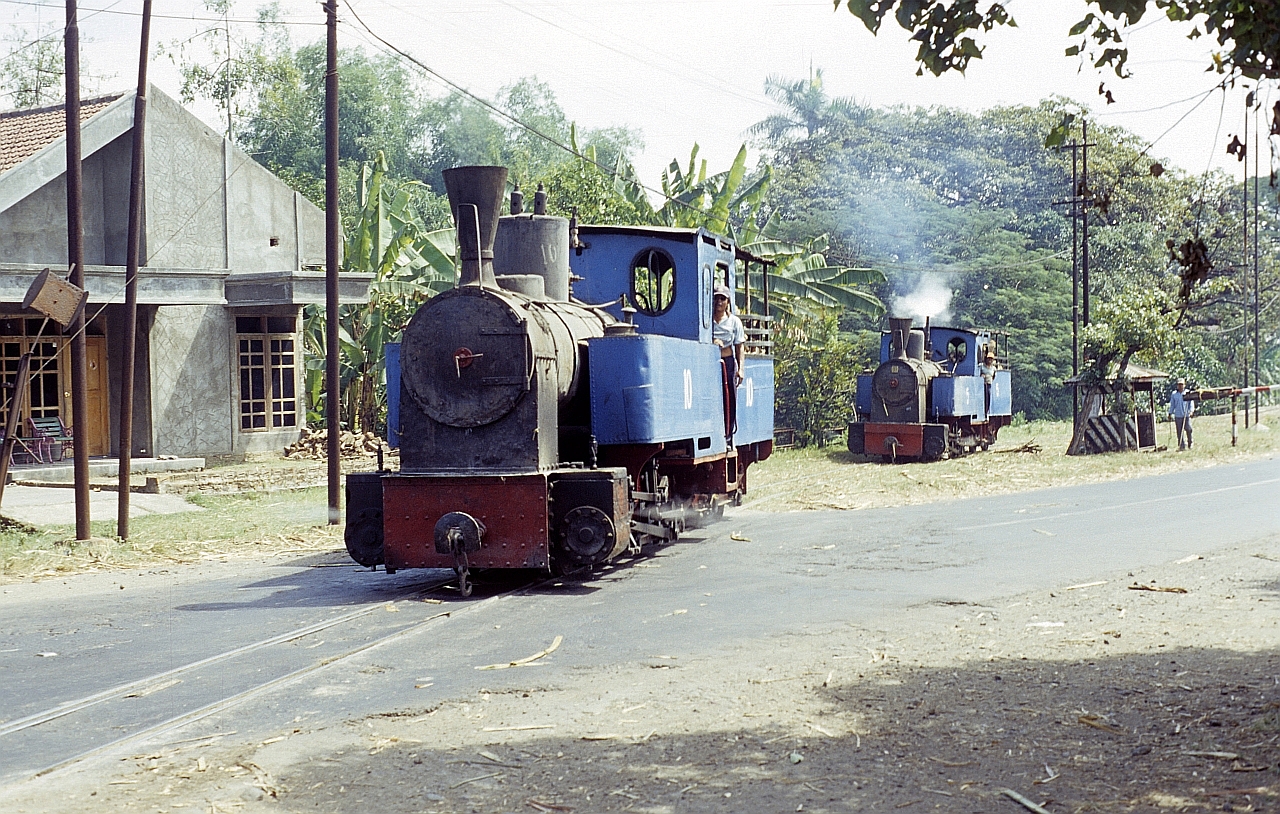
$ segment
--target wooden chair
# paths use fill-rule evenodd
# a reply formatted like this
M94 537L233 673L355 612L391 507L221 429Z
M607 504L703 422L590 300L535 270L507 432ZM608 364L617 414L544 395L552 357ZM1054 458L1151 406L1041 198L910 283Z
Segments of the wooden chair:
M60 416L27 418L27 423L31 431L31 437L44 448L37 450L39 457L45 458L49 461L60 461L64 459L67 450L73 447L74 442L72 430L66 427Z

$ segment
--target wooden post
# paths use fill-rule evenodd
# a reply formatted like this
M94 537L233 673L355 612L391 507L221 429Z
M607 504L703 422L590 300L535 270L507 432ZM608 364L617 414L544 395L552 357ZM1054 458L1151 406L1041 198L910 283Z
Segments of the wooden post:
M341 477L340 446L339 287L340 237L338 167L339 162L338 123L339 106L338 91L337 0L326 0L324 7L327 19L327 58L325 80L325 113L324 117L326 186L326 377L328 523L336 526L340 521L340 481Z
M25 353L20 356L17 371L12 386L12 395L9 402L9 411L6 418L3 446L0 450L0 502L2 502L4 487L6 482L13 449L16 443L17 424L22 402L28 384L31 354Z
M1232 410L1231 433L1231 443L1232 447L1237 446L1238 436L1239 432L1238 423L1237 407L1238 397L1232 394Z
M76 0L66 0L65 55L66 182L69 282L84 290L83 197L79 72L79 35ZM83 308L71 323L70 352L72 413L76 435L73 452L76 534L76 540L87 540L91 537L87 421L87 362Z
M147 73L152 0L143 0L138 78L134 109L126 265L125 327L122 360L120 410L117 535L123 540L129 538L129 526L135 366L137 323L137 280L140 263L141 223L143 213L145 133L148 82Z

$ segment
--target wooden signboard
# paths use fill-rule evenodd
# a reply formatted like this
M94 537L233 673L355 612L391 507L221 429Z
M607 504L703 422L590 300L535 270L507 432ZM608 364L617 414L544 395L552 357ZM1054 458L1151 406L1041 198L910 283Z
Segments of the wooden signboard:
M46 268L38 274L28 291L22 303L24 308L32 308L65 327L71 323L84 306L87 299L87 291L63 280Z

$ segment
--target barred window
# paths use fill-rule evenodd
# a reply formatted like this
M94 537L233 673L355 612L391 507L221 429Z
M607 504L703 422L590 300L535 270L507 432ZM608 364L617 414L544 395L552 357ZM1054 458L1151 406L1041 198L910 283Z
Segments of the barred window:
M60 397L63 391L69 388L64 367L67 343L57 327L51 327L43 320L4 316L0 320L0 372L5 389L13 386L21 355L31 353L29 380L22 403L18 405L19 419L62 416L63 401ZM0 395L0 427L8 418L10 388Z
M240 418L242 431L256 431L297 427L296 354L295 320L291 317L236 317L236 325L240 389Z

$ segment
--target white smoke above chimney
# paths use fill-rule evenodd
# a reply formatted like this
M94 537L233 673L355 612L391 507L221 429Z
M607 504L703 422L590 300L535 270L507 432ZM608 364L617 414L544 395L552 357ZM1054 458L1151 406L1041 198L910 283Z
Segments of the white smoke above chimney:
M920 325L927 316L935 323L949 323L952 317L950 307L954 292L950 285L947 275L937 274L922 274L911 291L894 297L891 313L897 316L912 316Z

